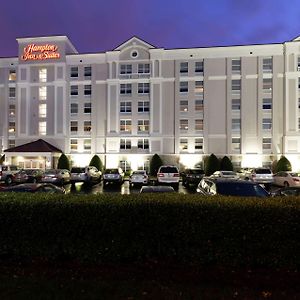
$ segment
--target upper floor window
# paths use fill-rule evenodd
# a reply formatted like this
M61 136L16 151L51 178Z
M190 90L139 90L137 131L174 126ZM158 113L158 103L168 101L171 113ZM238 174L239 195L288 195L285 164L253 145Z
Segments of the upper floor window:
M88 103L84 103L84 113L87 114L91 114L92 110L92 103L90 102L86 102Z
M183 74L187 74L188 72L188 62L183 62L181 63L180 64L180 73Z
M73 133L77 133L78 129L78 121L71 121L70 124L70 132Z
M16 126L14 121L11 121L10 123L9 121L8 132L13 134L13 132L14 134L16 130Z
M42 118L46 118L47 114L47 104L43 103L41 104L39 104L39 117Z
M84 132L86 133L91 132L91 121L84 121Z
M39 88L39 100L46 100L47 98L47 88L46 86L42 86L40 87Z
M241 87L241 80L232 80L232 85L231 83L232 91L232 95L240 95Z
M14 87L10 87L9 90L9 98L15 98L16 96L16 88Z
M138 83L138 93L141 94L148 94L150 91L150 84L148 83Z
M83 149L86 150L91 150L91 139L84 139L83 144Z
M16 109L14 104L10 104L9 107L9 115L10 117L14 117L15 115L15 109Z
M232 137L231 149L234 151L240 151L241 147L240 138L238 137L234 137L233 139Z
M239 59L232 59L232 74L240 74L241 72L241 60Z
M241 108L241 100L239 99L232 99L232 110L240 110Z
M40 68L39 71L39 82L47 82L47 69L45 68Z
M149 74L150 72L150 64L146 63L148 64L138 64L138 73L141 74Z
M78 104L76 103L71 103L70 106L70 113L73 114L78 114Z
M272 119L270 118L263 118L262 123L262 129L265 130L271 130L272 128Z
M39 134L42 135L46 135L46 132L47 126L45 121L41 121L40 123L39 121Z
M131 149L131 140L129 139L120 139L120 149L122 150Z
M141 113L148 113L150 110L150 106L149 108L150 104L149 101L138 101L138 112Z
M298 56L297 67L297 71L300 71L300 56Z
M131 101L123 101L121 102L120 103L120 113L131 113L132 111L132 105Z
M87 96L91 95L92 93L92 86L90 85L84 85L84 95Z
M204 108L204 100L197 100L199 99L195 100L195 111L198 112L203 112Z
M183 151L188 150L188 140L189 139L184 138L180 139L180 144L179 148L180 146L180 151Z
M120 94L131 94L132 92L132 85L130 84L120 84Z
M180 111L183 112L188 112L188 101L186 100L181 100L180 103Z
M195 139L195 143L194 145L195 151L202 151L203 149L203 138L197 138Z
M71 151L77 151L78 149L78 140L76 139L70 139L70 147Z
M125 119L127 120L120 120L120 131L122 132L126 132L130 133L132 129L132 123L130 119Z
M145 150L149 149L149 140L147 139L138 139L138 149L142 149Z
M203 74L204 69L203 65L204 67L203 61L197 61L199 62L195 62L195 73L200 73L200 74L202 73Z
M263 92L267 93L272 92L272 78L264 78L263 81Z
M202 95L203 97L204 90L203 81L195 81L195 89L194 91L196 95Z
M84 67L84 76L87 77L91 77L92 75L92 67L91 66L88 66Z
M138 132L149 132L149 120L138 120Z
M188 119L182 119L180 120L179 129L182 131L187 131L189 126L188 123Z
M183 81L181 82L180 83L180 90L179 88L180 93L187 93L188 91L188 83L187 81Z
M120 74L132 74L132 65L130 64L124 64L120 65Z
M203 129L203 119L196 119L195 122L195 130L198 131L202 131Z
M263 150L271 150L272 148L272 139L270 138L263 138L262 141L262 146Z
M9 75L8 80L11 82L15 82L16 80L16 70L15 69L11 69L10 71L9 69Z
M70 77L73 78L78 78L78 67L71 67L70 70Z
M70 95L73 96L78 96L78 86L76 85L71 85L70 88Z
M270 98L264 98L263 101L262 106L263 110L271 110L272 108L272 99Z
M232 119L232 130L235 131L240 131L241 129L241 119Z
M273 66L272 57L267 57L269 58L263 58L263 73L272 73L273 69Z

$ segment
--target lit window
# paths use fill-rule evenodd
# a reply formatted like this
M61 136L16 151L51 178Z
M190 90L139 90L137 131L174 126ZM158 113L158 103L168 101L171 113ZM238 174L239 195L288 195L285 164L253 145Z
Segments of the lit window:
M78 132L78 122L76 121L71 121L70 124L70 128L71 134L74 134Z
M70 113L73 114L78 114L78 104L76 103L71 103L70 106Z
M182 82L180 82L180 87L179 89L180 93L188 93L188 82L186 81Z
M120 142L120 149L123 150L131 149L131 140L129 139L121 139Z
M139 134L141 132L149 132L149 120L138 120L138 130Z
M92 75L92 70L91 66L88 66L84 67L84 77L86 77L90 78Z
M203 71L204 69L203 64L204 66L203 61L198 61L200 62L195 62L195 73L200 73L200 75L202 74L203 76Z
M70 147L71 151L77 151L78 149L78 140L76 139L71 139L70 142Z
M188 72L188 62L183 62L181 63L180 64L180 73L183 74L187 74Z
M264 58L263 61L263 73L272 73L273 69L272 62L272 57L268 58Z
M195 100L195 111L198 112L203 112L204 108L204 104L203 102L205 101L201 100Z
M128 64L124 64L120 65L120 74L132 74L132 65Z
M239 119L232 119L232 130L235 131L240 131L241 129L241 120Z
M263 118L262 122L262 126L263 130L271 130L272 128L272 119L270 118Z
M263 150L271 150L272 148L272 139L270 138L263 138L262 141L262 146Z
M202 151L203 149L203 138L196 138L195 141L195 151Z
M203 98L204 90L203 81L196 81L195 84L195 89L194 91L196 95L203 96L198 98Z
M91 139L84 139L83 144L84 150L91 150Z
M87 133L91 132L91 121L84 121L84 132Z
M15 122L9 122L8 132L11 133L15 133L16 129L15 124Z
M263 99L263 101L262 106L263 110L271 110L272 108L272 99L270 98L267 98Z
M92 93L92 86L90 85L84 85L84 95L86 96L90 96Z
M43 87L39 87L39 100L46 100L47 98L47 87L45 86L41 86Z
M149 111L149 105L150 107L149 101L138 101L138 112L141 113L148 113Z
M188 149L188 139L184 138L185 139L180 139L180 144L179 148L180 146L180 151L187 151Z
M270 78L264 78L263 81L263 91L264 93L268 93L272 92L272 79Z
M198 131L202 131L203 129L203 119L196 119L195 122L195 130Z
M70 95L73 96L78 96L78 86L76 85L71 85L70 88Z
M142 149L145 150L149 149L149 140L147 139L139 139L138 142L138 149Z
M150 64L138 64L138 73L141 74L149 74L150 72Z
M188 101L186 100L181 100L180 103L180 111L183 112L188 112Z
M78 67L71 67L70 72L70 77L73 78L78 78Z
M16 88L14 87L10 87L9 90L9 98L15 98L16 96Z
M132 109L131 101L124 101L120 102L120 113L131 113Z
M131 128L132 124L131 125L131 120L120 120L120 131L123 132L129 133L131 132Z
M15 115L15 105L14 104L10 104L9 107L9 115L10 117L14 117Z
M9 70L9 81L11 82L15 82L16 80L16 70L11 70L13 69Z
M188 129L188 120L186 119L182 119L180 120L179 129L182 131L187 131Z
M47 69L45 68L40 68L39 71L39 82L47 82Z
M131 94L132 92L132 85L130 84L120 84L120 94L122 95L127 94Z
M240 151L240 138L234 137L236 138L232 138L232 150L235 151Z
M239 99L232 99L232 110L240 110L241 108L241 100Z
M46 135L46 122L44 121L40 122L39 123L39 134L42 135Z
M232 74L240 74L241 72L241 60L239 59L232 59Z
M150 84L148 83L138 83L138 93L141 94L149 94L150 90Z
M92 103L88 102L86 103L84 103L84 113L87 114L91 114L92 110Z
M46 118L47 114L47 105L45 104L39 104L39 117L42 118Z

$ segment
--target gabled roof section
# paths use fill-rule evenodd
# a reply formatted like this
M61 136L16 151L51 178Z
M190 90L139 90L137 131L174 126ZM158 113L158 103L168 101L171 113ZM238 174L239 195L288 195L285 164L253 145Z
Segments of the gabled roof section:
M138 45L145 48L150 49L157 48L152 45L141 39L135 36L133 36L133 37L123 43L113 50L116 51L120 51L131 46L135 46Z
M4 150L4 152L55 152L62 153L62 151L54 146L47 142L42 139L40 139L33 142L28 143L15 147Z
M295 42L300 41L300 36L297 37L291 40L291 42Z

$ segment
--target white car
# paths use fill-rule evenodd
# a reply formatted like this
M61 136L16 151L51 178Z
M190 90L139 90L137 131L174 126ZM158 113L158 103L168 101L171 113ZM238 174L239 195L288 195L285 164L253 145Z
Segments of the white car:
M292 186L300 186L300 173L294 172L281 171L273 175L274 183L275 185L282 186L287 186L285 187Z
M180 176L178 168L175 166L168 165L164 165L159 168L157 175L157 183L161 185L162 184L166 184L174 186L177 189L179 186L179 182Z
M216 171L209 177L214 178L222 178L235 179L239 179L239 175L235 172L231 171Z
M134 171L130 176L129 180L130 186L137 185L147 185L149 182L149 177L146 171L144 170L137 170L139 171Z

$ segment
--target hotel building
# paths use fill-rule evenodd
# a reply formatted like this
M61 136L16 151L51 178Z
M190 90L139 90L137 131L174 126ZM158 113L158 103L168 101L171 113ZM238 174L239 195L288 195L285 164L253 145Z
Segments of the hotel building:
M188 167L192 167L202 161L204 157L213 153L220 157L228 155L236 167L268 166L283 154L290 160L294 170L300 169L300 38L280 44L273 44L183 49L171 49L157 48L135 36L113 50L102 53L80 54L65 35L48 37L24 38L17 39L19 49L17 58L0 58L0 152L5 155L5 162L28 168L37 167L46 168L55 167L60 153L38 151L20 152L20 146L41 139L46 141L66 154L74 165L87 165L94 154L98 155L107 167L121 166L124 170L146 168L153 154L158 153L165 162Z

